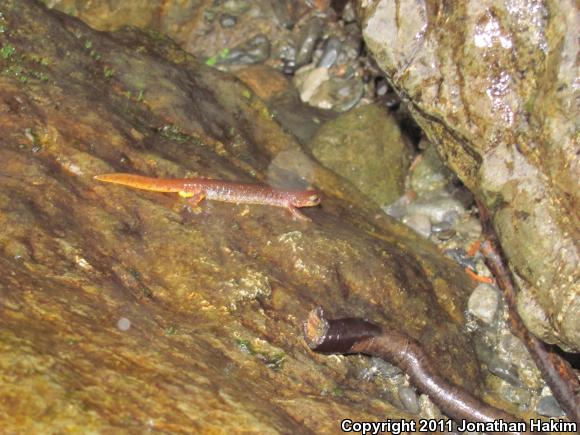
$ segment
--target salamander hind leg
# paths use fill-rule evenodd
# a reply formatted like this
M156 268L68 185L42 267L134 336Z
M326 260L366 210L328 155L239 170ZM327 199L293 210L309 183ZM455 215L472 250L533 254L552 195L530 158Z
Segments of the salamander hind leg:
M198 207L200 203L204 200L205 196L204 192L201 191L193 193L180 191L179 196L187 199L190 205L194 208Z

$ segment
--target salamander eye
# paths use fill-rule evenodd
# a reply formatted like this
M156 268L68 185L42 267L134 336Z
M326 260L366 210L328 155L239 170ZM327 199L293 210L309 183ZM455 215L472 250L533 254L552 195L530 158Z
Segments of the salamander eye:
M309 203L313 204L314 205L320 204L321 200L320 195L316 194L313 194L308 197Z

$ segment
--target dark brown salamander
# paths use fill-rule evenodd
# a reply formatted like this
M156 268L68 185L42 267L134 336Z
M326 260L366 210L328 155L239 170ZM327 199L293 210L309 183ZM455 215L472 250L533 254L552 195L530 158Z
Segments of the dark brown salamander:
M501 419L506 422L522 421L512 415L483 402L464 389L450 382L437 373L434 366L417 341L399 331L391 329L386 330L361 318L325 319L321 307L310 312L308 319L304 324L304 334L306 342L311 349L318 352L348 354L359 353L378 357L401 368L408 374L412 383L423 393L428 395L441 411L456 421L464 420L474 422L493 422ZM526 432L508 432L512 434L528 433Z

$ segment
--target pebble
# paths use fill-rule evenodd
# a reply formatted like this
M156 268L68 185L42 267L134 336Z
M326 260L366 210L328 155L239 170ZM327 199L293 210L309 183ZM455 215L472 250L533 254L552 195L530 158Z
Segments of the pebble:
M282 69L283 73L290 75L294 73L296 69L296 49L293 45L285 44L280 47L279 52L279 57L282 61L283 65Z
M394 92L387 92L381 99L382 103L384 104L386 108L392 111L396 111L399 108L401 101L398 95Z
M456 210L452 210L445 212L438 223L446 223L450 225L453 225L457 220L459 216L459 212Z
M380 98L384 96L388 93L390 89L388 84L384 78L380 77L376 80L375 87L375 93L376 97Z
M323 53L319 60L317 65L318 67L331 68L336 62L339 56L342 45L341 41L337 38L332 37L327 40L325 44Z
M408 206L409 213L418 213L428 216L433 223L444 221L453 223L457 216L465 212L465 209L460 202L446 193L441 192L431 196L420 197L414 202Z
M468 308L469 312L481 320L485 323L490 324L493 320L499 307L499 296L497 291L489 284L481 283L474 290L470 296L468 302Z
M397 367L385 361L380 358L373 357L371 359L371 363L369 367L364 368L358 373L357 378L361 380L367 381L371 381L376 378L386 378L390 379L395 378L402 375L401 370Z
M502 382L498 389L497 393L506 400L512 403L518 404L520 407L520 409L527 409L529 405L531 398L531 393L526 389L521 387L515 386L508 382Z
M555 398L551 395L545 396L540 399L536 408L537 413L544 416L551 417L559 417L564 415L564 412Z
M117 321L117 327L119 330L124 332L130 329L131 325L131 321L128 318L122 317Z
M300 42L298 45L296 60L296 65L299 67L310 63L316 44L322 33L323 22L318 18L313 18L308 24L303 31L300 38Z
M454 227L455 231L462 234L467 238L472 240L479 238L482 232L482 227L480 221L474 217L470 217L469 219L465 220L458 221Z
M284 61L283 64L282 69L281 69L283 73L289 76L292 76L294 73L296 69L296 66L294 62L292 61Z
M290 12L288 3L284 0L272 0L271 4L273 11L281 26L287 29L292 29L295 23L291 13Z
M426 238L430 237L431 231L431 222L428 216L418 213L410 214L402 218L402 222L411 228L416 232Z
M241 15L250 9L252 3L248 1L242 0L227 0L221 5L221 9L226 12L233 15L239 16Z
M282 44L284 45L280 46L279 52L279 56L281 60L294 62L295 64L296 56L296 49L293 45L289 44Z
M235 16L228 14L222 14L220 18L220 25L224 28L228 28L233 27L237 23L237 19Z
M451 229L442 231L436 233L437 238L442 241L450 240L452 238L457 234L455 230Z
M384 207L383 208L384 212L395 219L400 220L407 214L407 206L412 202L414 198L410 195L404 194L394 202Z
M357 17L352 2L347 2L342 12L342 17L343 22L348 23L353 23L355 22Z
M344 112L349 110L355 106L363 96L364 90L364 85L360 79L348 79L334 78L323 84L321 95L319 99L313 99L314 105L321 108L328 108L340 112ZM318 101L325 101L329 104L316 104Z
M446 221L442 221L432 225L432 232L435 233L439 233L443 232L448 231L450 230L452 225L450 222Z
M452 248L444 251L444 254L451 258L458 263L464 268L468 267L475 271L477 265L476 261L474 257L469 256L465 249L461 248Z
M416 164L411 171L410 186L414 190L421 196L436 191L442 191L449 183L453 175L447 168L442 161L434 146L427 141L423 140L420 145L426 147L425 151L420 155L420 159Z
M413 389L409 387L405 386L400 386L398 389L399 398L405 409L411 413L415 414L419 414L420 408L419 401L417 395Z
M358 34L349 34L345 40L342 44L341 51L338 58L338 63L349 61L354 64L357 64L364 44Z
M259 34L236 47L232 48L225 59L218 61L220 63L244 65L261 63L268 59L270 54L270 43L266 36L262 34Z
M510 358L511 360L518 361L521 367L536 367L526 347L521 340L512 334L508 333L501 337L498 346L505 360L506 359ZM539 374L538 370L535 371Z
M312 106L324 109L342 112L351 109L361 99L364 92L364 86L361 80L355 79L351 79L331 78L328 69L323 67L315 67L311 64L301 68L297 71L294 77L294 84L299 91L301 100Z
M402 374L402 371L396 366L387 362L380 358L374 357L371 360L371 368L379 374L385 377L389 378L393 378Z
M508 331L504 331L498 341L496 351L500 358L505 361L509 361L518 368L518 375L524 385L531 389L535 389L539 391L545 384L544 380L523 342Z
M517 368L512 364L506 362L502 360L496 355L493 355L488 363L488 370L493 374L504 380L514 386L521 387L522 383L518 375Z
M496 343L494 338L495 336L495 331L491 333L491 328L488 326L483 326L476 329L478 333L473 335L474 348L480 362L489 365L492 359L497 356L495 349Z
M320 87L322 83L329 79L328 69L321 67L315 68L311 65L299 69L296 73L294 79L294 83L298 90L302 101L308 103Z

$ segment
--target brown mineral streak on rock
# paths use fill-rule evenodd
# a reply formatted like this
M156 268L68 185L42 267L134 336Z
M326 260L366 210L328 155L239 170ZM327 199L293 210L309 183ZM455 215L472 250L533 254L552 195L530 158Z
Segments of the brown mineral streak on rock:
M577 2L566 0L551 2L542 1L512 5L477 1L441 3L432 1L396 2L384 0L376 2L357 2L367 45L398 91L409 97L411 110L415 118L459 177L494 214L494 225L522 288L517 307L530 330L542 339L571 351L580 351L580 275L578 243L580 236L580 187L580 166L577 121L580 116L575 86L578 74L578 49Z
M446 377L472 391L478 391L478 369L470 343L461 332L469 285L463 272L423 239L388 218L375 218L377 212L359 192L311 160L315 178L309 181L326 194L322 208L307 211L312 223L293 222L281 209L208 202L196 211L186 209L184 201L158 193L137 191L94 182L93 175L116 171L158 176L202 176L253 182L250 170L265 181L268 162L284 149L300 149L267 115L259 100L245 98L246 89L238 81L193 61L166 39L153 39L135 30L112 34L97 33L73 18L48 10L32 0L3 1L4 31L1 44L14 47L14 54L0 61L0 162L0 377L0 420L6 432L31 433L78 431L141 433L150 430L169 433L220 432L309 433L334 432L345 415L368 421L376 417L413 418L385 402L376 400L382 391L369 382L362 393L358 380L343 377L345 362L338 365L307 352L300 336L300 321L315 305L333 305L336 315L361 314L375 322L399 328L422 343ZM233 144L222 132L232 130L245 140ZM116 326L123 317L131 323L124 332ZM328 399L327 391L343 391L336 401Z

